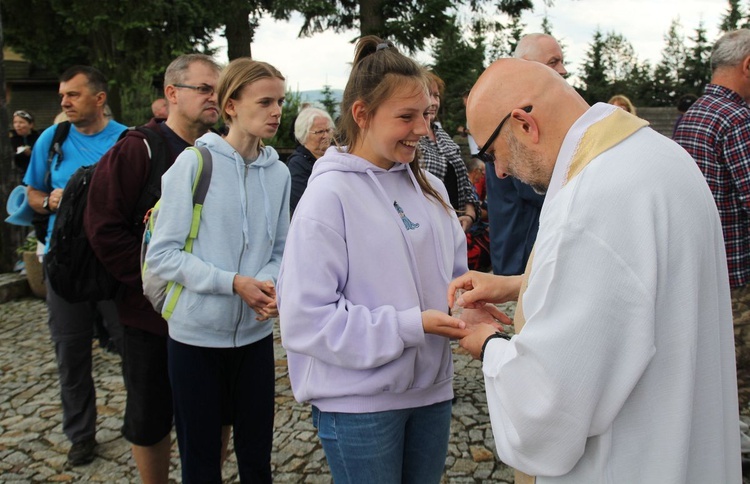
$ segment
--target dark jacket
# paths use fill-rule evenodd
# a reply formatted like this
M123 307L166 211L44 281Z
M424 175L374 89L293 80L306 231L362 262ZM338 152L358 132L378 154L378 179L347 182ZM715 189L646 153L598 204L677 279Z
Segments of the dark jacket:
M538 194L528 185L510 176L500 179L496 176L493 163L486 163L487 201L490 238L490 249L493 273L497 275L514 275L523 274L538 232L540 212L544 201L544 196Z
M287 158L287 163L291 176L290 210L292 214L307 186L308 180L312 172L313 166L316 160L315 156L308 149L302 145L298 145L293 153Z
M30 162L30 156L23 153L17 153L18 148L22 146L29 146L33 147L40 134L41 133L33 129L30 134L26 136L21 136L17 134L15 130L11 130L10 135L12 148L14 155L14 163L17 169L24 175Z
M84 216L85 229L94 252L116 278L123 283L116 300L121 324L161 335L167 335L167 323L152 307L142 292L140 253L144 224L135 225L133 221L142 219L142 214L134 213L142 191L148 180L150 169L150 160L143 138L129 136L121 140L102 157L95 172L89 190L87 207ZM160 133L165 139L168 166L172 165L180 150L175 149L182 140L183 149L190 145L166 128L162 129L162 124L151 120L146 126Z

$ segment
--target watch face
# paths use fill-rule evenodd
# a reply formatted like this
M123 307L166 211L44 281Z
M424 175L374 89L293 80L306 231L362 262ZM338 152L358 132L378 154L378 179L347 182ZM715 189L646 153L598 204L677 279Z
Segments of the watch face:
M44 198L43 203L43 207L44 209L48 209L49 205L49 198L48 196Z

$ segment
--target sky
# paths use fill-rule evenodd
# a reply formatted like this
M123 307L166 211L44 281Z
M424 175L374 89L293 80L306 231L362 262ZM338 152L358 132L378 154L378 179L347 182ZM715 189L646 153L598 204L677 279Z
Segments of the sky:
M652 65L659 61L665 43L664 38L673 19L679 18L683 34L687 38L693 36L696 28L702 19L710 44L718 38L718 26L728 7L727 0L555 0L553 6L546 9L553 33L564 46L566 68L574 75L579 70L597 27L604 33L612 31L621 34L632 44L639 59L650 61ZM349 42L357 36L356 30L341 34L326 32L306 38L296 38L303 21L297 16L287 23L262 18L252 46L253 58L268 62L278 68L286 78L288 88L294 91L318 90L329 84L334 89L344 89L348 76L355 46ZM523 14L522 21L526 24L525 33L540 32L545 9L542 0L535 0L535 12ZM430 52L424 51L413 56L422 63L429 64L432 60ZM219 53L219 58L227 56L224 48Z

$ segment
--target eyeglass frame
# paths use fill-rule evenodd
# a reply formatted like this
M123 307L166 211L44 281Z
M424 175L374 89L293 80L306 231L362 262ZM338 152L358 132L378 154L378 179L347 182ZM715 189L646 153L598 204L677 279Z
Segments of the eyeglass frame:
M512 114L512 111L501 120L497 127L480 150L476 156L481 160L487 163L496 161L494 154L487 153L487 150L493 145L501 130L506 121L509 119ZM532 104L521 108L525 113L530 113L533 108Z
M202 95L206 95L210 96L217 92L215 88L206 84L202 84L197 86L178 83L173 84L173 86L179 88L186 88L194 90ZM210 90L210 92L207 91Z
M29 113L27 111L21 110L17 110L13 113L13 117L20 117L31 123L35 122L34 121L33 116Z
M323 130L309 131L309 134L316 136L321 134L324 133L329 134L327 133L332 133L336 130L333 128L327 128Z

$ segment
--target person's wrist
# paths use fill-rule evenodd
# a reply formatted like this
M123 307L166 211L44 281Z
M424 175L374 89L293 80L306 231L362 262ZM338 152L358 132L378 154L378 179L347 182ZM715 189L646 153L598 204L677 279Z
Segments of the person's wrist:
M45 196L43 200L42 207L43 209L49 213L53 213L55 212L50 205L50 196Z
M479 359L483 362L486 348L488 344L491 340L499 338L501 339L510 340L510 335L497 331L494 333L489 335L485 340L482 346Z

